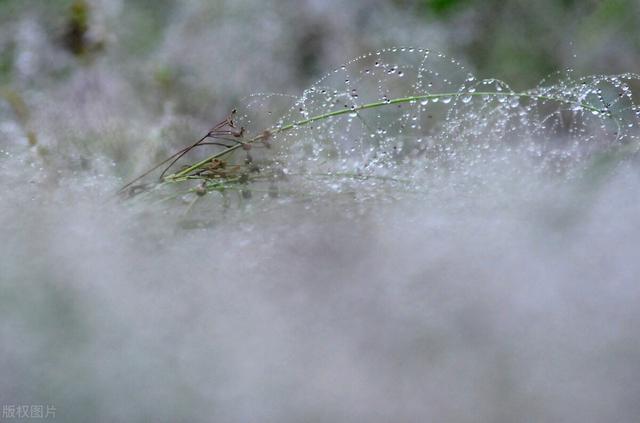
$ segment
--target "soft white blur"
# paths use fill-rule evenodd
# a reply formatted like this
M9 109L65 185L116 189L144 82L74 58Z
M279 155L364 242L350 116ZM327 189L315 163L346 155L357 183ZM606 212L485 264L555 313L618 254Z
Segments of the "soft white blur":
M416 171L413 181L419 192L391 192L360 202L347 200L337 192L305 202L256 198L225 213L212 194L198 206L197 215L212 217L214 225L189 230L188 216L114 200L112 195L126 180L209 128L250 93L268 91L297 95L314 78L300 74L299 48L290 43L306 25L315 25L324 39L316 65L320 74L365 51L391 45L408 44L446 50L445 29L424 24L384 2L294 1L186 1L174 6L160 37L135 56L122 45L127 27L117 22L136 17L125 1L95 1L95 37L105 39L106 51L82 66L47 37L47 21L37 9L21 13L10 29L0 28L2 41L15 43L17 66L14 88L29 108L29 117L16 119L15 106L0 100L0 404L55 404L59 421L312 422L634 422L640 414L640 337L640 260L640 173L633 162L594 179L549 174L515 149L507 151L496 141L493 157L461 172L437 175ZM159 69L172 75L163 89ZM35 133L38 143L29 147L27 131Z

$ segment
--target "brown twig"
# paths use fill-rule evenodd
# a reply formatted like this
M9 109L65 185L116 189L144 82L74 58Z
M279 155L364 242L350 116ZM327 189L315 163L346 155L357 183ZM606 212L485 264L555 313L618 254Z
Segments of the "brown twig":
M161 162L155 165L150 169L141 175L124 185L118 192L120 194L137 182L167 163L170 162L168 166L164 169L160 175L161 180L173 165L194 148L205 145L214 145L229 148L226 144L214 142L205 142L208 138L224 140L244 144L236 138L241 138L244 134L244 127L236 129L235 123L233 117L236 113L235 108L225 119L210 129L207 134L191 145L180 150ZM234 138L226 138L230 136Z

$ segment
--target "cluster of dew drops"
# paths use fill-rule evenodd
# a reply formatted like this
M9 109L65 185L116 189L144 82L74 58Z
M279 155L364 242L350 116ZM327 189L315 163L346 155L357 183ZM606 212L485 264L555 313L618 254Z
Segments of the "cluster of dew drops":
M639 144L640 108L634 102L633 84L640 80L638 74L606 75L574 77L572 70L565 70L549 77L532 89L516 92L506 83L498 79L478 79L459 62L442 54L425 49L408 47L392 47L356 57L326 74L295 99L289 98L290 106L272 126L278 142L284 147L281 159L287 162L287 166L338 173L397 175L405 168L436 168L453 163L463 167L476 160L481 160L486 153L513 144L513 140L528 140L528 151L538 156L582 157L574 151L583 150L588 154L618 144ZM278 115L269 109L269 115Z

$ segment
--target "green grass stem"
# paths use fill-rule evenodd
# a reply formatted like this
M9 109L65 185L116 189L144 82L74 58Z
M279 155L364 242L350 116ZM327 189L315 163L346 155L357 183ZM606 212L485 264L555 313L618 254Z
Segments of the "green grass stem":
M274 128L269 131L272 135L284 132L319 121L348 114L357 113L361 111L392 105L417 102L427 100L446 98L489 96L498 97L529 98L537 100L542 100L555 101L568 104L575 104L577 102L567 99L537 94L530 92L481 92L475 91L473 92L454 92L404 97L365 104L357 107L337 110L318 115L282 126ZM229 147L190 166L179 172L169 175L164 178L164 182L177 182L182 180L192 172L201 168L213 160L226 155L240 148L246 144L251 144L263 139L264 135L258 135L243 144L239 143ZM595 112L601 113L603 110L585 103L577 103L583 109Z

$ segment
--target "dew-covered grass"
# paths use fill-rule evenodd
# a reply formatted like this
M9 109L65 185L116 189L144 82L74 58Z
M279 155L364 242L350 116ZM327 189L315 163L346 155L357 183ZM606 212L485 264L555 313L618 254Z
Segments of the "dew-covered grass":
M552 75L534 89L515 92L505 82L495 79L479 80L458 62L440 53L408 47L395 47L363 55L330 72L297 97L269 94L255 94L247 98L244 111L234 110L195 142L180 149L122 187L119 192L126 198L142 193L159 195L163 207L180 207L180 202L186 203L185 214L191 214L197 202L204 213L221 203L227 211L230 196L248 200L256 193L261 197L310 200L330 194L355 196L354 206L360 203L359 198L378 198L408 193L419 195L433 190L432 181L436 178L469 173L474 166L501 166L517 157L537 173L570 183L589 177L605 158L622 160L634 156L638 149L639 107L635 105L632 87L640 76L632 74L574 77L571 70ZM193 156L202 158L189 164L184 162Z
M32 77L26 70L1 89L0 170L0 404L54 404L58 421L369 422L634 422L640 412L639 274L640 204L638 77L635 73L586 76L566 68L530 88L513 89L509 81L479 78L466 64L433 50L398 46L360 55L303 88L280 94L250 93L269 88L250 84L261 71L269 74L260 84L277 86L295 78L285 59L272 63L249 36L239 51L256 50L256 57L244 57L236 50L221 64L202 53L208 42L247 30L229 19L198 38L183 25L204 9L193 1L170 24L171 35L160 41L136 34L121 49L161 44L154 52L171 65L157 70L152 59L123 59L109 52L63 74L70 62L38 32L37 20L26 19L17 52L49 52L51 59ZM182 58L202 65L195 74L175 72L179 49L188 41L195 44ZM215 93L225 93L224 99L205 114L201 106ZM232 64L239 79L218 77ZM156 36L161 30L150 20L147 33ZM143 178L134 179L166 161Z

